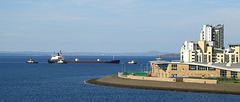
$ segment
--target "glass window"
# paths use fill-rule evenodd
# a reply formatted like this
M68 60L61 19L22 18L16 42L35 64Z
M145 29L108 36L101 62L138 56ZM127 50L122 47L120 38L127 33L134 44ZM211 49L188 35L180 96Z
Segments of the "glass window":
M165 74L166 79L167 78L167 74Z
M231 71L231 77L233 77L237 78L237 72Z
M203 66L199 66L198 69L199 70L207 70L207 67Z
M227 73L227 71L225 70L220 70L220 76L222 77L226 77Z
M172 74L171 77L177 77L177 74Z
M172 70L177 70L177 65L176 64L172 64Z
M164 70L168 70L167 69L168 64L160 64L158 65L160 69Z
M197 68L197 66L195 65L189 65L189 70L196 70Z
M216 68L208 67L208 70L216 70Z
M236 61L238 64L238 56L236 56Z
M209 56L209 61L207 62L211 62L211 56Z

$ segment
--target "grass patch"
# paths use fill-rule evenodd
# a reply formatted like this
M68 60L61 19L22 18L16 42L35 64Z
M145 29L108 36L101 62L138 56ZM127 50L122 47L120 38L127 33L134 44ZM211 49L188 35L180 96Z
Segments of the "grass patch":
M236 84L240 85L240 80L236 80L234 81L220 81L217 83L222 84Z
M135 74L135 76L148 76L148 72L123 72L123 75L126 75Z

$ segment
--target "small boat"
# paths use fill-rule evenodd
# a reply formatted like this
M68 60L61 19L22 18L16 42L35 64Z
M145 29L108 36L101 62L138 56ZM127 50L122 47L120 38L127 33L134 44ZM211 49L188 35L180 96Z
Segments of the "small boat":
M39 63L34 61L35 60L30 59L30 60L25 63L27 63L34 64Z
M127 64L136 64L138 63L133 60L126 63Z

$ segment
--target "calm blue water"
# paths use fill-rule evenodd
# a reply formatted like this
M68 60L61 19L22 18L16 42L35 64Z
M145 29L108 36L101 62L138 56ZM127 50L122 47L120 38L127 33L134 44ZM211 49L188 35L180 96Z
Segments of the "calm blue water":
M201 101L216 102L240 102L240 96L238 95L213 94L203 93L183 92L169 91L151 90L135 89L121 88L101 86L86 84L83 82L86 80L102 77L113 74L117 74L117 72L122 71L136 71L149 70L149 65L145 65L149 62L147 61L155 60L155 57L126 57L118 56L114 59L121 59L121 64L48 64L47 61L50 57L46 56L33 57L34 60L39 62L39 64L26 64L25 62L30 58L29 56L13 57L14 56L6 57L7 56L1 57L0 55L0 101L3 102L28 101L32 102L36 101L47 102L64 102L68 101L87 102L147 102L172 102L176 101L185 102ZM95 60L100 57L103 60L111 60L113 57L102 57L92 56L88 57L84 56L85 57L77 57L80 59ZM133 59L139 63L135 65L128 65L122 64ZM163 60L175 60L177 59L171 58L163 58ZM66 56L66 59L74 59L75 57Z

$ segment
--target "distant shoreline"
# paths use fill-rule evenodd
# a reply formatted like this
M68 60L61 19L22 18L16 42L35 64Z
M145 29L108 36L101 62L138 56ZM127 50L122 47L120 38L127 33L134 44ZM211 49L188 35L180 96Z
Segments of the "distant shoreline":
M180 57L180 54L178 53L168 53L170 54L158 55L154 57L176 57L176 58Z
M68 52L62 51L63 55L68 56L155 56L161 54L166 54L167 52L152 51L144 52ZM58 52L59 51L46 52L42 52L26 51L0 51L0 56L43 56L41 55L45 56L45 55L49 56L53 54L54 52Z
M119 78L117 75L111 75L101 78L89 80L86 81L86 83L98 85L109 86L116 87L129 88L142 89L161 90L174 91L193 92L200 92L209 93L226 94L233 94L240 95L240 85L235 85L219 84L215 85L207 84L186 83L180 82L168 82L152 81L136 80Z

